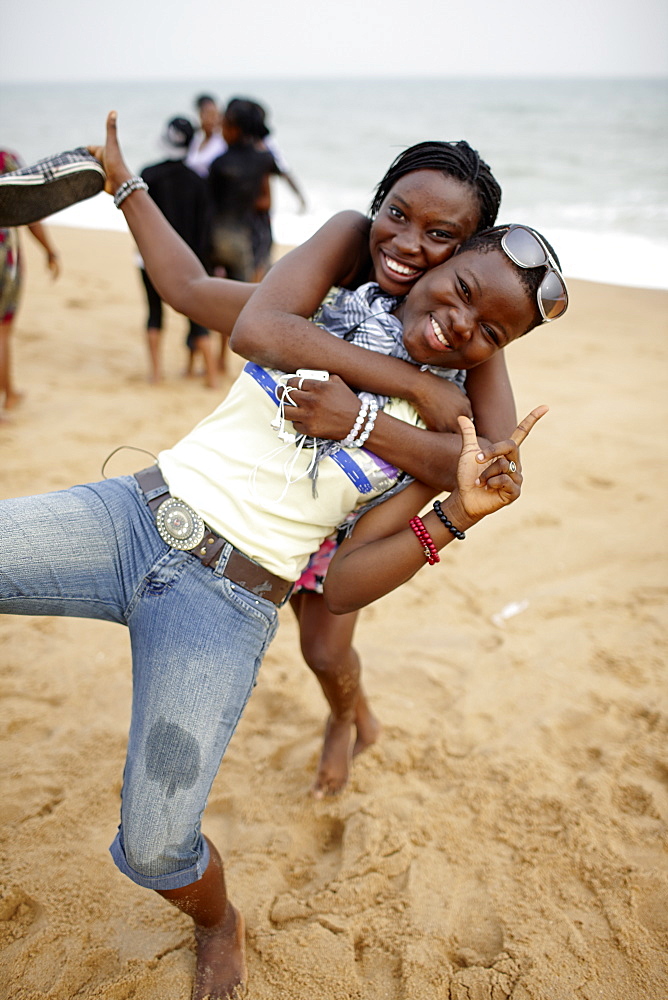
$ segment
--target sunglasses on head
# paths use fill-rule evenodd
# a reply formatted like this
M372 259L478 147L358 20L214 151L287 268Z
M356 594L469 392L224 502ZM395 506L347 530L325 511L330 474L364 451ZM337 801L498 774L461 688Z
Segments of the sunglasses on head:
M537 290L537 304L544 323L562 316L568 307L568 295L565 282L556 262L542 239L537 233L523 225L511 225L501 239L501 246L509 258L518 266L527 269L543 266L547 268L546 273Z

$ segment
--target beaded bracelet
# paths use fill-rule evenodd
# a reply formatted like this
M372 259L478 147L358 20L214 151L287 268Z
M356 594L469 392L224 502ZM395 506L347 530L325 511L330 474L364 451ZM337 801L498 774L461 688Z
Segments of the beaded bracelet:
M361 448L367 441L373 429L377 416L379 407L377 401L371 400L369 407L369 412L368 419L363 431L357 439L352 444L353 447Z
M346 438L341 441L341 447L347 448L355 445L356 438L366 420L370 403L366 400L362 400L357 417L351 429Z
M440 558L434 542L419 516L415 516L409 521L409 525L415 534L422 546L425 557L429 565L433 565L438 562L440 562Z
M144 190L148 191L148 186L144 180L138 176L133 176L122 183L114 195L114 203L116 208L120 209L122 204L130 194L137 190Z
M465 533L455 527L445 514L442 509L440 501L436 500L433 504L433 508L440 520L451 533L459 540L465 540Z

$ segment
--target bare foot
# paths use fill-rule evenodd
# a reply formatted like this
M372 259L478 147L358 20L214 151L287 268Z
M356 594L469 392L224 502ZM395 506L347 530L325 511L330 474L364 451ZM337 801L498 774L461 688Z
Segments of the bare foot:
M356 704L355 721L357 733L352 756L356 756L378 740L382 729L380 722L371 711L365 695L360 688Z
M343 790L349 779L352 758L377 741L382 729L379 721L372 713L365 695L360 687L356 703L354 722L346 719L338 720L330 715L326 724L322 750L315 779L311 791L314 798L321 799L329 795L334 795ZM356 738L351 751L353 724L356 730Z
M348 782L352 753L351 747L353 723L350 719L338 720L330 715L326 723L322 749L315 780L312 786L311 792L314 798L321 799L329 795L334 795L341 791Z
M243 916L229 903L227 916L223 924L213 928L196 927L195 931L197 947L197 963L192 995L192 1000L238 1000L247 981L247 971L245 959L245 924Z

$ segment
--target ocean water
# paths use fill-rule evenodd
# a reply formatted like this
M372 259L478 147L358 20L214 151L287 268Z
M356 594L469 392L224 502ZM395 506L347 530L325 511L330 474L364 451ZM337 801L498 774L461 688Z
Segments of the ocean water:
M166 119L180 113L194 118L193 99L200 92L211 92L223 102L233 95L252 96L267 106L274 135L307 196L308 212L298 215L295 197L284 182L274 181L274 231L278 243L301 243L335 211L348 207L366 211L374 188L396 154L407 146L425 139L467 139L489 163L504 190L499 222L526 221L546 234L557 250L566 274L591 280L668 289L668 80L488 80L229 80L221 79L168 82L5 85L0 94L0 145L17 150L27 163L60 150L102 141L106 112L113 108L119 112L119 132L126 159L134 170L162 158L157 141ZM101 195L52 217L60 225L120 229L125 223L108 196Z

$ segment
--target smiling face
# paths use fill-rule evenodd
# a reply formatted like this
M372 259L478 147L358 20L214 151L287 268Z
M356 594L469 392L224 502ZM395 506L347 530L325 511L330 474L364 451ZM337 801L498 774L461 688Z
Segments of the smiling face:
M373 266L374 278L385 292L392 295L405 295L425 272L447 260L463 242L478 229L480 214L476 193L468 184L434 169L412 171L398 179L382 203L370 230L370 250Z
M403 344L417 363L456 369L471 369L526 332L535 320L535 307L515 268L501 250L491 250L484 253L469 251L459 254L424 276L409 295L398 313L404 325Z

